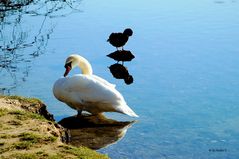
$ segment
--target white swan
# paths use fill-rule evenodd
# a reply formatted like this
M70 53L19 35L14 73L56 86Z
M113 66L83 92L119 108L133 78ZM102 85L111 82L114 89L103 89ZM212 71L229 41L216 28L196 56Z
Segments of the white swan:
M82 110L90 112L92 114L98 114L104 112L117 112L121 113L126 114L133 117L139 117L126 103L122 95L116 90L114 85L103 79L93 74L92 68L89 62L84 58L76 54L74 54L69 56L66 60L65 65L66 70L64 76L56 81L53 87L53 92L55 97L59 100L65 103L72 108L77 110L79 116ZM82 74L76 74L71 77L66 77L70 70L77 66L82 70Z

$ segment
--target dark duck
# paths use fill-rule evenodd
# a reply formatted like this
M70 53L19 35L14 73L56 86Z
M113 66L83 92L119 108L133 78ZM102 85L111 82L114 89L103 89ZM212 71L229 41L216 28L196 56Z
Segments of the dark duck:
M133 33L132 29L128 28L126 29L125 29L123 33L111 33L108 40L107 41L118 50L118 48L122 47L122 51L123 50L123 46L127 43L129 37L133 35Z

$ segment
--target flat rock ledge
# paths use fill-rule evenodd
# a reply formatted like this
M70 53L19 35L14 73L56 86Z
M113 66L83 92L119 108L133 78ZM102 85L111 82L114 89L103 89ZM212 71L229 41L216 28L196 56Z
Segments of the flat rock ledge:
M0 158L3 159L65 159L63 158L72 159L76 158L85 159L106 159L110 158L106 155L104 155L83 146L77 147L65 144L62 139L65 135L65 129L61 126L55 122L53 115L48 112L46 108L46 105L39 100L34 98L28 98L16 96L0 96Z

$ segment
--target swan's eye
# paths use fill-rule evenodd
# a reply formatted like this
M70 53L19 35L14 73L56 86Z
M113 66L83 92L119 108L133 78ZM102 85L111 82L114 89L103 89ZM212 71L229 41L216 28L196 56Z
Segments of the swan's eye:
M70 68L68 67L72 68L71 64L73 63L71 62L67 63L66 63L64 67L66 68Z

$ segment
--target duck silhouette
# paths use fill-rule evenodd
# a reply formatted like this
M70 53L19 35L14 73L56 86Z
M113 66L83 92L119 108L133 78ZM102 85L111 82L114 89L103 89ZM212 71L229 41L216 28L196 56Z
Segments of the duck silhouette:
M121 46L123 51L123 47L127 42L129 37L133 35L133 33L132 29L128 28L126 29L125 29L123 33L111 33L108 40L107 41L118 50L119 46L120 48Z
M128 85L132 83L133 83L133 79L132 75L130 75L126 67L121 64L115 63L117 64L114 64L109 67L110 71L114 78L119 79L124 79L124 82Z
M125 61L130 61L136 57L130 52L132 51L124 50L118 50L116 51L111 53L107 55L105 55L113 59L118 62L121 61L122 61L122 63Z

